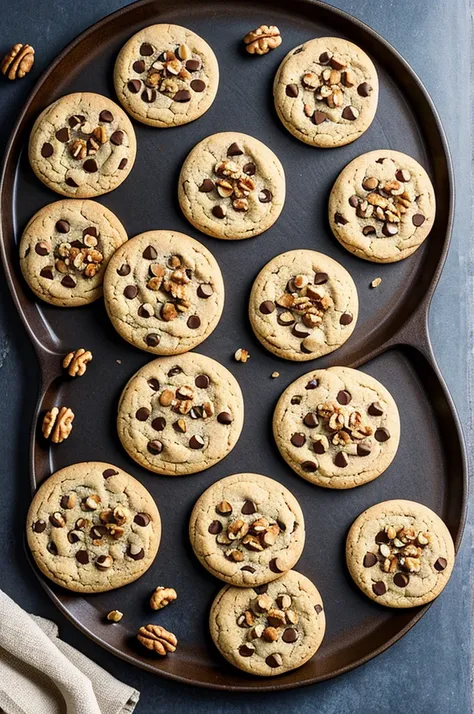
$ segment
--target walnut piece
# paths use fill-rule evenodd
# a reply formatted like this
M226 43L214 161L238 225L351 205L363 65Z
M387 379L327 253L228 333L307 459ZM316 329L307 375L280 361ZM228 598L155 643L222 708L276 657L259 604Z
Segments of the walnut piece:
M244 363L247 362L250 357L250 356L249 352L245 349L244 348L240 348L235 352L234 357L236 361Z
M11 49L4 58L0 66L0 70L8 79L13 80L24 77L31 69L34 63L34 57L35 51L32 46L27 44L17 43Z
M177 599L177 595L176 591L172 588L162 587L164 586L158 586L153 593L150 599L150 607L154 610L159 610L164 608L171 602Z
M149 650L153 651L162 656L166 656L168 652L174 652L178 643L177 639L174 634L168 631L162 627L157 625L149 624L140 628L137 637L140 643Z
M123 614L121 611L115 610L111 610L107 615L107 620L113 622L118 622L123 618Z
M68 374L73 377L78 376L82 376L85 374L87 367L87 363L92 360L92 353L89 351L82 348L77 349L77 350L69 352L63 359L63 367L68 370Z
M267 53L271 50L276 48L281 45L282 39L278 27L274 26L261 25L261 26L247 34L244 38L244 42L246 46L246 51L250 54L262 55Z
M43 435L46 439L50 438L53 443L60 443L69 437L72 430L72 423L75 416L71 409L66 407L54 407L44 415L42 426L42 431Z

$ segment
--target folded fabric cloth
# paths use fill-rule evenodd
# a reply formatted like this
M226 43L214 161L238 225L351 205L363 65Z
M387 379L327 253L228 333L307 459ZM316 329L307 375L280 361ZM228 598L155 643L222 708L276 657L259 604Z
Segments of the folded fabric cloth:
M132 714L140 697L138 691L120 682L91 660L58 638L58 629L55 623L37 616L29 615L4 593L0 589L0 709L7 714Z

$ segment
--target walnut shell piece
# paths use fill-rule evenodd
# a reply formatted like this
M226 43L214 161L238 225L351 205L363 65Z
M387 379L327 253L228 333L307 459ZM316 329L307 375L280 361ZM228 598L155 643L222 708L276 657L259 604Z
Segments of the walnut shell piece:
M34 62L34 57L35 51L33 47L27 44L17 43L11 49L5 56L0 66L0 70L8 79L13 80L23 78L32 69Z
M172 588L162 587L164 586L158 586L153 593L150 599L150 607L154 610L159 610L164 608L171 602L177 599L177 595L176 591Z
M174 634L168 631L164 628L157 625L149 624L140 628L137 637L140 643L149 650L153 651L162 656L166 656L168 652L175 652L178 642Z
M72 423L75 416L72 410L66 407L53 407L51 410L47 411L43 418L42 429L43 436L47 439L49 438L53 443L60 443L69 437L72 430Z
M246 51L250 54L262 55L267 53L271 50L277 48L283 42L278 27L274 26L261 25L260 27L248 33L244 38L244 42L246 46Z
M78 376L82 376L85 374L87 367L87 363L92 360L92 353L89 351L82 348L77 349L77 350L69 352L63 359L63 368L68 369L68 374L73 377Z

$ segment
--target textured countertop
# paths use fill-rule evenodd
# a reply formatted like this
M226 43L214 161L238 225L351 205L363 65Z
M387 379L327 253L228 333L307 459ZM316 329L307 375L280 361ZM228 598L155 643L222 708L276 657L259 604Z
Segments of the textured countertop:
M445 592L413 630L389 650L368 664L338 679L304 689L266 695L230 694L200 690L158 679L115 658L80 634L53 606L26 563L23 547L23 523L27 507L28 461L27 446L39 375L35 357L3 280L0 284L0 393L3 397L0 418L0 443L2 447L0 517L0 586L25 609L57 621L62 637L118 677L142 691L137 714L162 713L187 710L194 712L316 712L320 714L373 713L464 714L473 711L471 695L472 627L472 588L471 563L472 521L468 522L454 574ZM467 0L335 0L333 4L368 23L396 47L417 72L435 101L447 134L455 168L457 196L453 238L447 263L433 301L430 317L431 336L438 362L456 404L468 444L468 451L472 451L472 436L469 361L472 350L472 329L468 309L472 299L473 253L471 227L471 155L469 82L471 70L471 45L470 30L472 7ZM36 48L36 67L26 79L12 83L0 81L0 148L2 152L17 114L37 78L65 45L92 23L128 3L121 0L54 0L23 0L15 4L1 0L0 51L3 55L15 42L28 42Z

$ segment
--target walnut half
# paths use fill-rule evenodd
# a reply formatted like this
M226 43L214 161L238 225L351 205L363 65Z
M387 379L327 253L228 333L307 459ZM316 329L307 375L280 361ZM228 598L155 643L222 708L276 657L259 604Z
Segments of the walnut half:
M53 443L60 443L68 438L72 430L72 423L75 416L72 410L66 407L54 407L44 415L42 426L42 433L46 439L50 438Z
M137 635L137 638L141 644L149 650L153 651L162 656L166 656L167 652L175 652L178 642L176 636L162 627L157 625L149 624L141 627Z
M246 51L250 54L262 55L267 53L271 50L276 48L281 45L282 39L278 27L274 26L261 25L260 27L248 33L244 38L244 42L246 46Z
M176 591L172 588L168 588L160 586L155 589L150 599L150 607L154 610L158 610L162 609L168 605L172 601L177 599L177 595Z
M63 360L63 368L68 369L69 375L73 377L78 376L82 376L85 374L87 367L87 363L92 360L92 353L89 351L82 348L72 351L65 356Z

